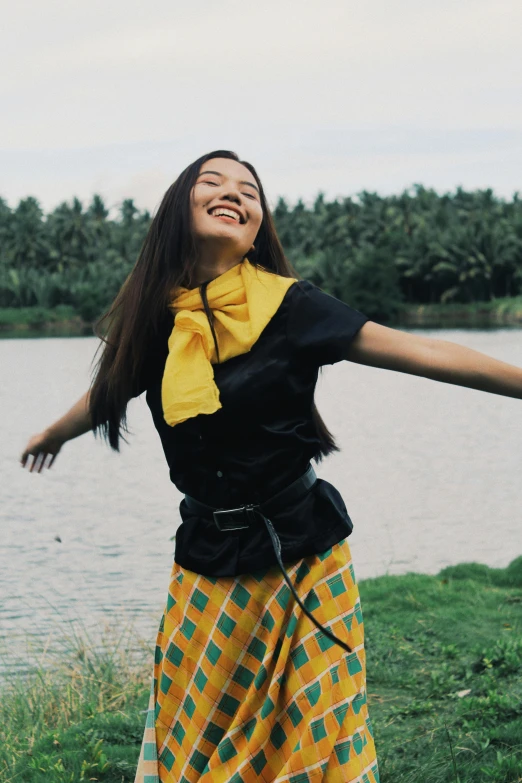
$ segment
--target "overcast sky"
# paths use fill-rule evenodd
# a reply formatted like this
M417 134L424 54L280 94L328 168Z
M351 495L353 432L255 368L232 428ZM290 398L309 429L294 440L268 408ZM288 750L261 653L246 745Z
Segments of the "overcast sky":
M0 0L2 9L0 89L0 193L13 207L22 196L35 195L46 210L75 195L87 202L97 192L114 208L126 197L153 211L178 173L195 158L216 148L230 148L255 165L273 205L280 194L293 202L300 196L309 201L321 190L330 198L368 190L395 194L417 182L442 191L491 187L506 198L522 188L522 0L373 0L187 0Z

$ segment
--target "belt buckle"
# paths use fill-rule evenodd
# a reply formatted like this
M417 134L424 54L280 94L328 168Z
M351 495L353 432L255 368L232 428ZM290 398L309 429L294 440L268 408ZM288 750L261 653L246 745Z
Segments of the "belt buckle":
M213 511L213 516L217 529L223 532L231 530L236 530L247 529L251 526L248 522L248 512L253 510L256 507L253 505L244 505L237 508L229 509L219 509ZM227 524L227 517L229 517L235 515L244 520L247 524L234 524L233 518Z

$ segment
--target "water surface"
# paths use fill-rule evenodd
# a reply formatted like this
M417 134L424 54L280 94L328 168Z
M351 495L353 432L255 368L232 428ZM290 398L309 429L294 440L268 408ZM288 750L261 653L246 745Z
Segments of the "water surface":
M134 621L137 635L153 640L167 591L181 495L170 482L161 446L143 396L129 405L129 422L133 433L118 455L89 433L65 445L51 470L39 475L22 470L17 460L29 437L63 414L87 389L90 363L98 343L94 337L0 340L1 405L0 652L19 651L25 637L52 646L78 623L94 634L106 624L120 626ZM387 573L436 572L446 565L470 560L503 567L522 552L522 401L346 362L324 369L318 385L317 406L343 449L316 468L319 475L339 487L356 528L350 540L358 579ZM422 330L422 334L457 342L522 367L522 328L500 328L489 330Z

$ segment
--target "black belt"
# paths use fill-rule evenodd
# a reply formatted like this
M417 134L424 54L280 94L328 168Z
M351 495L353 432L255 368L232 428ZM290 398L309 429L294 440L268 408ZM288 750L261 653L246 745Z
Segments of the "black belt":
M203 517L212 517L217 528L223 532L234 530L246 529L256 526L257 520L261 517L269 534L279 567L296 601L307 617L332 641L336 643L348 652L352 652L351 648L316 620L312 613L306 608L298 595L282 562L281 549L281 544L273 524L267 516L281 511L295 501L299 499L316 483L317 476L311 463L305 473L271 498L259 504L245 504L235 508L227 509L215 508L203 503L188 495L184 498L188 508Z

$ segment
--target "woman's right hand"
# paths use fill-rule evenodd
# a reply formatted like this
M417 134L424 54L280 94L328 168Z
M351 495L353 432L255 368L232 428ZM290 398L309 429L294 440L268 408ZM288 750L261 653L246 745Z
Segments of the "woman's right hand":
M40 473L44 467L50 468L64 443L89 431L91 427L91 420L89 410L89 391L87 391L72 407L66 414L41 433L32 437L29 441L20 459L22 467L29 465L30 473L35 469Z
M35 468L39 474L44 467L50 468L64 443L63 439L59 438L47 430L32 437L29 441L21 456L20 460L22 467L28 466L31 473Z

